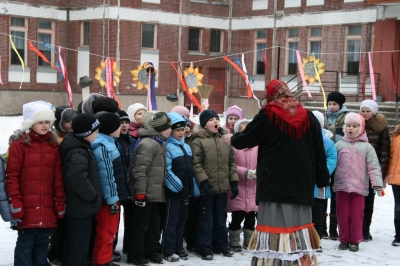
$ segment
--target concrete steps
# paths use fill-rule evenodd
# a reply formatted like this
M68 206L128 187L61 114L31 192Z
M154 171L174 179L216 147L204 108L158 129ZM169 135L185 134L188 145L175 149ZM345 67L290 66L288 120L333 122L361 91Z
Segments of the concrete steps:
M395 102L385 102L383 103L378 103L379 105L379 112L383 114L386 118L388 123L388 127L390 134L392 133L396 125L396 109ZM312 111L316 110L321 112L323 113L325 112L322 101L304 101L302 103L304 107ZM360 103L358 102L346 102L345 104L349 111L358 113L360 108ZM399 102L399 106L400 108L400 104ZM399 122L400 124L400 119Z

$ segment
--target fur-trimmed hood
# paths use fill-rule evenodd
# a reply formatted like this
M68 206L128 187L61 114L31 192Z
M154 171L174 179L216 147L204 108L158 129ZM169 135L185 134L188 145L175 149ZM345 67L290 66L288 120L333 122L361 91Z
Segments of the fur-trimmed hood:
M367 121L366 122L366 129L370 129L377 132L381 132L385 129L387 125L387 121L385 116L383 114L379 113L377 113L377 114L373 116Z
M217 134L220 135L219 133L213 133L209 131L204 128L203 128L199 125L195 125L195 126L192 133L192 139L194 139L198 137L203 138L205 138L217 135ZM225 133L225 134L229 134L229 130L227 128L223 128Z

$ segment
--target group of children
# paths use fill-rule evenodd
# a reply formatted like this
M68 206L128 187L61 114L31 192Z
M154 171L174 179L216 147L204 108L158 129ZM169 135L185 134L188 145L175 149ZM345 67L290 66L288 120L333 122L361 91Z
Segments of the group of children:
M116 101L98 94L92 94L81 105L77 112L66 106L55 107L41 100L23 105L23 120L20 135L10 144L6 172L6 197L0 192L3 219L9 212L18 231L14 260L16 265L48 265L48 259L56 265L97 265L113 266L122 256L115 250L121 217L120 210L123 205L124 229L123 252L127 254L128 263L139 265L189 259L182 243L185 237L187 250L194 251L204 260L212 260L215 253L230 257L248 246L256 223L257 207L255 203L257 176L257 147L237 151L229 143L229 138L236 132L242 132L251 121L244 119L243 109L233 105L226 110L226 122L221 133L219 116L214 110L204 110L199 116L199 126L190 121L188 109L179 105L169 113L149 111L140 102L129 106L127 112L120 110ZM359 242L372 240L369 230L372 216L375 191L382 191L386 182L381 179L388 176L396 198L396 206L400 206L400 183L396 166L398 151L393 149L390 157L390 140L385 118L378 111L378 105L372 100L363 101L360 108L361 114L347 112L344 94L333 92L328 95L326 113L313 112L320 123L327 159L327 167L332 178L331 187L315 188L314 196L313 221L320 238L327 237L326 221L327 199L331 196L329 237L334 240L339 238L339 249L357 251ZM400 210L395 216L396 235L392 245L400 246ZM398 147L398 137L400 130L396 128L392 145ZM232 218L227 229L227 212L232 212ZM9 200L9 210L5 208L3 197ZM242 231L244 237L242 246L240 238Z

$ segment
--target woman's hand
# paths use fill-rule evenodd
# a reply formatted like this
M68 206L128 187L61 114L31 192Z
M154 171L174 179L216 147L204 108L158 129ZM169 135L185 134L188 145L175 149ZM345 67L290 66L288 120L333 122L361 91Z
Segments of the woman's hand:
M230 145L232 143L230 141L233 134L226 134L222 136L223 141L228 144Z

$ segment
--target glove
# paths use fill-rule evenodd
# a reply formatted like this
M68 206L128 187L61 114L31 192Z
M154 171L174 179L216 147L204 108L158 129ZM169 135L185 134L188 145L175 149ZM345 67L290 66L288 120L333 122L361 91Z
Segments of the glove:
M117 202L111 205L110 206L110 213L111 215L115 215L119 213L119 208Z
M58 220L59 219L60 219L64 217L65 213L66 205L65 206L65 201L62 199L55 199L55 212Z
M245 172L247 173L246 176L248 179L254 179L258 178L256 176L256 170L251 170L249 169Z
M145 207L146 205L146 194L136 194L135 199L135 205L141 207Z
M10 197L10 206L11 214L12 218L16 220L17 219L22 219L24 215L24 209L21 201L19 200L11 199Z
M232 196L231 199L233 199L237 197L239 193L238 184L238 182L236 181L234 181L230 183L231 187Z
M10 228L13 230L18 230L17 224L19 223L17 222L22 222L22 220L18 219L14 219L16 220L11 220L10 223Z
M209 189L214 188L214 186L210 184L208 180L205 180L201 182L200 185L203 190L205 195L214 196L214 193Z

